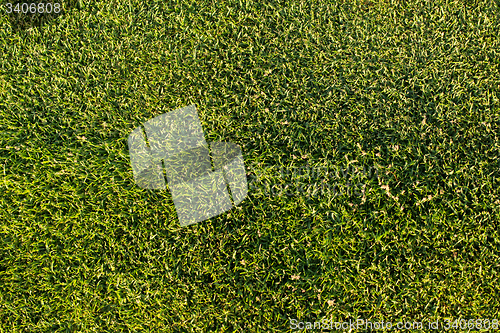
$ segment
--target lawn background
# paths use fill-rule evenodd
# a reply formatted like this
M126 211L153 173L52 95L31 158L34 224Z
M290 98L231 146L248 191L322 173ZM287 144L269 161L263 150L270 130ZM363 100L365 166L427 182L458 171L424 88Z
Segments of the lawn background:
M1 8L0 33L0 332L283 332L289 330L289 320L352 319L425 321L463 318L500 319L499 194L500 1L148 1L124 0L120 1L82 1L39 25L18 26ZM270 196L252 190L238 208L193 226L180 228L169 191L145 191L134 185L127 149L127 134L153 116L196 103L207 141L230 141L241 145L250 181L261 177L278 184L277 169L302 167L345 168L353 164L377 167L380 178L369 180L365 199L351 196Z

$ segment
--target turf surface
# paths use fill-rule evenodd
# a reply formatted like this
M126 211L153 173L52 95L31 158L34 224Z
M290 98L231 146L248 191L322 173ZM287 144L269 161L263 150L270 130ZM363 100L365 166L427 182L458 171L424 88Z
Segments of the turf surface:
M0 332L282 332L290 330L292 318L300 321L364 319L374 321L430 321L450 319L500 319L499 145L500 115L500 1L170 1L97 1L68 6L64 14L22 25L2 8L0 33ZM180 228L169 191L145 191L134 185L127 149L127 135L146 120L188 104L196 104L208 141L233 141L242 147L250 188L249 197L235 209L197 225ZM363 188L362 194L345 191L311 193L325 183L347 189L350 183ZM283 196L271 189L277 184L289 190ZM359 172L363 167L376 171L376 176Z

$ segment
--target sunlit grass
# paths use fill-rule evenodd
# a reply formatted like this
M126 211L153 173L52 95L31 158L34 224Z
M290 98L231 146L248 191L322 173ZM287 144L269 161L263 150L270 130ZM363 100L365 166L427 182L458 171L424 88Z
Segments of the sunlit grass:
M375 321L499 318L499 186L500 13L498 2L426 1L345 1L270 1L122 1L84 2L67 8L64 15L16 28L15 21L2 13L0 28L0 332L240 332L284 332L290 327L290 319L313 321L325 318L337 321L360 318ZM195 103L208 141L229 141L241 145L251 188L248 198L233 210L193 226L180 228L169 191L146 191L135 186L127 150L127 134L154 116ZM318 170L344 170L351 165L378 169L378 177L358 180L367 186L364 195L307 195L304 191L278 197L260 190L262 184L309 184L312 180L303 175L282 175L279 170L296 170L309 165ZM346 177L330 177L328 182L346 184Z

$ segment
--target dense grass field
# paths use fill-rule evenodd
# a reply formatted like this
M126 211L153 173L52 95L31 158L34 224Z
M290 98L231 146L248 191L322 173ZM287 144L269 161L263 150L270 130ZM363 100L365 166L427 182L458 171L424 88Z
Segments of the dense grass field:
M430 322L461 319L500 320L500 164L500 1L137 1L82 1L63 3L64 13L32 22L6 12L3 0L0 28L0 332L285 332L293 329L292 320L300 322L356 320ZM236 209L195 225L180 228L170 192L143 190L134 184L126 137L135 128L154 116L195 103L208 141L230 141L241 145L248 175L249 195Z

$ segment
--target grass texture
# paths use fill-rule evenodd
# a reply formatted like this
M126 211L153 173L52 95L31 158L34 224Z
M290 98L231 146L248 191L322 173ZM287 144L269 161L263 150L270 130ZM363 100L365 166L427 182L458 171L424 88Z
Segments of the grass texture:
M6 13L3 0L0 33L0 332L289 332L290 321L345 320L361 318L374 321L469 319L500 319L500 172L498 159L500 151L500 1L219 1L95 0L65 4L65 13L30 23ZM169 191L147 191L135 186L127 150L127 135L136 127L155 116L193 103L197 106L207 141L231 141L241 146L250 185L249 195L236 209L195 225L180 227ZM376 178L356 173L363 195L349 193L309 195L304 191L291 191L290 195L270 195L265 185L328 183L344 185L353 180L342 171L365 166L379 172Z

